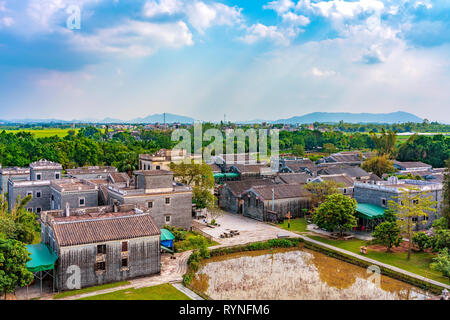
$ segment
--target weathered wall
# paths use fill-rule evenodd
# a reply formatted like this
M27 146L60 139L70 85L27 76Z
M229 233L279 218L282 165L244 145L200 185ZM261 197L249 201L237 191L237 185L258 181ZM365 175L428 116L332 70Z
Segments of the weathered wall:
M85 205L82 207L93 207L98 206L98 190L84 191L80 191L62 192L62 193L52 188L51 193L54 198L54 206L53 210L60 209L64 209L68 201L70 208L80 208L79 202L79 198L84 197L85 199Z
M160 236L153 236L151 237L132 239L128 240L128 270L121 270L122 248L122 241L112 241L106 243L106 253L104 256L107 269L103 272L95 272L95 266L97 255L97 244L93 244L60 248L60 253L57 265L57 286L58 290L68 290L67 282L71 274L67 272L71 265L79 266L81 273L81 287L100 285L105 283L121 281L137 277L155 274L160 272Z
M219 194L219 202L220 208L228 212L237 213L239 212L238 204L238 200L239 200L232 192L230 188L226 185L220 189Z
M61 169L55 170L57 169L53 169L49 170L49 169L44 170L40 169L36 169L30 168L30 177L32 181L38 180L36 178L36 174L40 173L41 175L41 179L39 180L55 180L56 178L56 173L59 173L60 180L62 176L62 171Z
M134 204L141 208L149 211L156 225L160 228L166 224L165 219L167 215L171 215L171 225L186 229L190 229L192 222L192 192L186 192L162 194L144 194L133 196L121 196L114 192L109 192L111 204L114 199L118 200L122 204ZM153 201L153 207L148 209L148 202ZM165 198L170 198L170 204L165 203Z
M44 185L16 186L15 186L10 182L8 185L8 199L9 209L11 209L15 206L16 198L20 195L21 199L26 197L28 192L32 192L32 198L25 208L32 208L33 212L37 212L37 208L41 208L41 212L42 211L50 210L50 184ZM41 194L39 198L36 196L39 191Z

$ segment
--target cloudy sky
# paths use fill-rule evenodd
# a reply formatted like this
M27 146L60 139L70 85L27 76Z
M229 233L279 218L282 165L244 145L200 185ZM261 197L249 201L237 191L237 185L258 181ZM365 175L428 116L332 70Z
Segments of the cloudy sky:
M72 119L113 117L126 120L155 113L170 112L205 120L221 120L226 113L228 120L277 119L318 111L341 112L378 112L407 111L428 119L450 123L450 0L274 0L0 0L0 119L29 118L47 118Z

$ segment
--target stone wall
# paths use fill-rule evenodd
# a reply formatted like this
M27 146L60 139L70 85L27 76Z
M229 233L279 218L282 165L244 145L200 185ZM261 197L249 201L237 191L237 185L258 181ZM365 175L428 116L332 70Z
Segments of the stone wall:
M81 287L93 286L113 282L123 281L128 279L155 274L160 272L160 236L158 236L107 242L101 244L106 244L106 252L104 259L106 266L106 270L100 272L95 270L96 259L100 256L97 255L97 244L92 244L68 247L63 247L59 249L59 258L57 266L57 288L62 291L72 289L67 287L67 282L73 273L70 269L71 265L79 268L80 272ZM128 269L121 268L122 256L122 241L128 241Z

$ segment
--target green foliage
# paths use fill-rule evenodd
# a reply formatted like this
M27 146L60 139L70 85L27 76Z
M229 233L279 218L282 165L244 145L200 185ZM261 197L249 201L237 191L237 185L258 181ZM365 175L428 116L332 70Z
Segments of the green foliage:
M430 237L424 232L419 232L415 233L412 239L413 243L419 247L420 251L422 251L430 246Z
M381 176L386 173L391 173L395 172L393 161L389 160L388 156L386 155L382 155L384 156L380 156L374 157L365 161L361 166L365 171L374 173L375 174L379 177L383 177Z
M397 221L396 212L395 210L391 208L387 208L384 212L384 221L393 222Z
M422 161L431 165L436 168L445 166L445 161L450 158L450 140L442 135L427 136L415 134L399 147L399 150L397 160L402 161Z
M396 151L396 147L397 131L388 130L386 131L383 127L380 134L376 134L375 132L371 131L371 137L375 145L375 149L380 156L385 156L389 158L395 158Z
M398 247L402 241L401 233L401 229L399 227L396 222L389 222L385 221L377 226L372 234L374 238L374 242L381 244L387 247L388 253L393 246Z
M450 252L448 247L447 247L443 249L442 249L438 255L438 256L433 259L433 263L430 265L431 269L441 272L442 274L450 279Z
M313 216L313 220L316 225L329 231L337 230L341 233L354 227L357 225L357 220L355 214L357 204L355 200L340 193L336 193L327 197L324 203L321 204L315 212Z
M162 229L166 229L168 230L173 234L175 238L174 240L177 241L182 241L186 239L186 237L187 231L182 228L177 228L173 226L167 225L166 225L162 227L164 228Z
M0 291L5 293L10 293L15 291L16 287L22 287L30 284L33 280L33 275L26 267L26 262L30 260L28 251L24 244L16 240L8 239L6 240L0 239Z
M446 169L444 174L443 187L443 192L442 209L441 213L444 225L446 222L446 226L443 228L450 229L450 157L446 162Z
M304 188L312 193L312 198L311 200L313 208L318 206L325 201L328 196L333 194L340 193L339 188L343 187L343 184L338 183L334 181L328 180L330 181L325 181L319 182L309 183L304 186Z
M430 241L429 245L432 251L434 252L438 252L445 248L450 248L450 230L448 229L440 229L442 230L437 230L434 235L430 237Z

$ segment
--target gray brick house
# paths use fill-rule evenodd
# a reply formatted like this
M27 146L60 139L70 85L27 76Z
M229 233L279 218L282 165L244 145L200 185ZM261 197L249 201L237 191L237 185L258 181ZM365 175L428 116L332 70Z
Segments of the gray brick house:
M108 206L95 208L77 209L71 209L43 212L41 220L41 234L42 242L48 245L58 256L56 267L56 288L60 291L74 289L71 285L70 277L75 274L80 275L80 288L156 274L160 272L160 231L154 222L150 214L125 208Z
M29 165L30 169L30 180L34 181L49 180L56 180L62 178L62 165L45 159L41 159L41 160L34 162Z
M400 201L394 197L398 197L407 187L417 188L419 192L424 192L428 195L431 195L433 201L438 201L437 212L428 214L428 217L420 217L416 220L421 221L425 220L425 224L419 223L417 225L417 229L425 229L431 226L432 222L436 219L440 217L443 187L442 183L436 183L419 180L411 180L407 179L403 180L399 180L395 177L390 177L388 181L380 181L373 183L368 183L354 182L354 198L359 203L367 203L387 208L389 200Z
M110 166L85 166L87 167L83 167L72 169L67 169L66 171L69 176L69 177L81 179L107 179L109 174L113 174L118 172L117 168Z
M29 180L30 174L30 168L10 167L2 168L0 164L0 194L4 194L8 192L8 181L9 179L13 181L24 181Z
M190 229L192 225L192 189L188 186L174 181L172 172L163 170L144 170L140 171L135 171L135 185L127 188L122 188L112 185L107 187L109 205L115 202L122 204L134 204L140 209L149 211L158 227L160 228L165 225L171 225L186 229Z
M15 202L19 196L21 200L31 194L32 198L28 203L26 207L28 210L39 214L43 211L50 210L50 196L51 198L50 184L51 182L47 180L35 181L18 181L8 180L8 202L9 210L15 207Z
M50 210L57 210L65 208L67 203L71 208L90 207L98 206L99 194L99 188L97 185L86 180L72 179L64 179L62 180L53 180L50 184Z
M292 217L302 217L304 214L304 209L309 210L311 207L311 193L304 189L302 185L296 184L279 184L277 185L255 186L245 192L242 196L243 200L243 215L257 220L264 221L271 220L270 216L272 211L277 217L285 217L289 212Z

